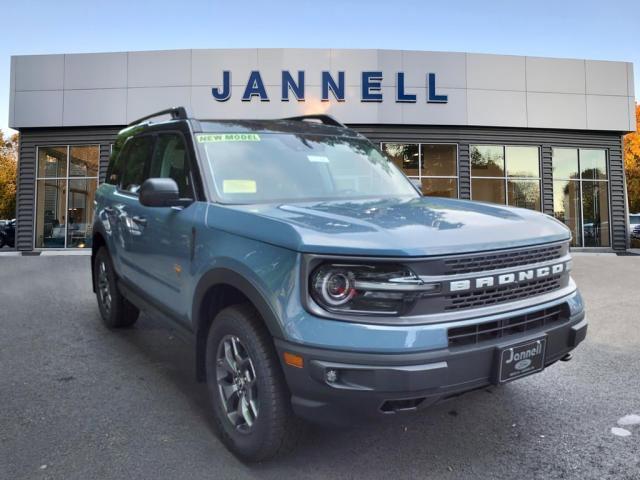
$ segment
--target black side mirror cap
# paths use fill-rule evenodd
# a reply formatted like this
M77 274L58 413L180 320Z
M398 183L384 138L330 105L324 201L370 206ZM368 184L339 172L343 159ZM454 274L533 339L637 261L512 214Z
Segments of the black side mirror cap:
M180 199L179 191L176 181L170 178L148 178L141 186L139 192L139 200L142 205L149 207L165 207L184 206L192 200Z

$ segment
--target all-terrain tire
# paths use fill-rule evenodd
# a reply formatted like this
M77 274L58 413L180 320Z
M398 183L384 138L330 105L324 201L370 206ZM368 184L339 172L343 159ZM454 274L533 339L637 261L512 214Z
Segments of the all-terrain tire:
M301 433L301 421L293 416L290 401L290 396L271 336L257 311L250 304L241 304L228 307L219 312L212 323L207 340L206 361L207 383L217 429L222 440L229 450L245 461L261 461L283 454L293 449ZM257 387L255 393L251 393L251 398L257 409L257 415L248 415L254 419L252 425L248 429L245 421L244 431L235 426L229 416L232 410L225 403L219 382L222 375L224 383L234 375L228 373L228 365L223 368L219 357L224 350L225 343L229 344L230 339L238 344L245 362L235 362L239 365L248 365L247 360L249 357L254 381L246 384ZM249 397L248 391L243 392L245 399ZM249 380L252 375L247 373Z
M95 256L93 269L97 300L103 323L110 329L128 327L135 323L139 315L139 310L120 293L117 284L117 276L115 271L108 251L105 247L101 247Z

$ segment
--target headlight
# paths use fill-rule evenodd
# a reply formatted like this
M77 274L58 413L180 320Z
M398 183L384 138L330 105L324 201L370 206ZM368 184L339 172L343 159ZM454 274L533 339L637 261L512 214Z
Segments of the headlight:
M404 314L410 309L418 298L438 292L441 286L437 283L425 283L407 267L395 264L362 265L344 264L323 264L314 270L310 279L310 295L317 304L329 312L366 315L382 315L395 316Z

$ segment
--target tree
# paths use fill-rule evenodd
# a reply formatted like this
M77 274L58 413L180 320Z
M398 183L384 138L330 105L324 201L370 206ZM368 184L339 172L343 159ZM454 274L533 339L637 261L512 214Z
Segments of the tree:
M18 133L7 139L4 136L0 129L0 219L10 219L15 218L17 182L17 162L18 140Z
M624 139L624 158L629 206L630 213L640 213L640 105L636 105L636 131L625 136Z

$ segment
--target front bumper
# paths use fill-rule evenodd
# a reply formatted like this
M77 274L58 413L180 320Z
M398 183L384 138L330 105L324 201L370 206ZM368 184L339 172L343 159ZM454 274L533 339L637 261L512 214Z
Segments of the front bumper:
M577 346L586 337L587 323L583 310L564 322L544 329L471 345L440 349L426 352L396 354L348 352L308 347L276 339L276 347L281 359L285 351L304 357L304 368L297 368L282 364L292 396L292 405L296 414L311 421L341 425L352 423L358 419L425 407L446 398L495 383L495 373L497 368L496 349L545 336L547 341L544 365L548 366L560 359ZM335 381L327 381L327 374L330 370L336 373Z

